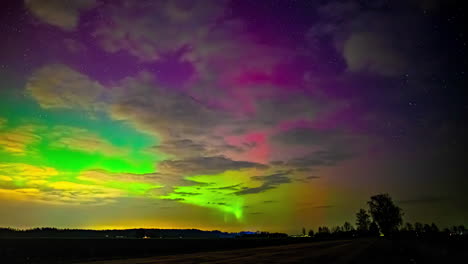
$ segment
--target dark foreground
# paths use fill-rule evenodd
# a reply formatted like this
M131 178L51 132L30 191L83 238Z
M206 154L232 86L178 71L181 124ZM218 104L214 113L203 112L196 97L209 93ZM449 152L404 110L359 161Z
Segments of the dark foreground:
M465 240L428 241L414 240L390 240L382 238L364 239L312 242L302 239L285 239L281 240L255 239L181 239L157 239L153 240L131 239L10 239L0 240L0 263L58 263L119 264L194 263L357 263L361 264L366 263L468 263L468 248Z
M406 242L396 243L382 239L364 239L362 240L334 241L305 243L277 246L225 251L199 253L147 258L107 261L89 262L81 264L128 264L191 263L223 263L227 264L242 263L319 263L388 263L467 263L466 253L463 251L451 252L441 246L438 248L431 248L426 245L411 245Z

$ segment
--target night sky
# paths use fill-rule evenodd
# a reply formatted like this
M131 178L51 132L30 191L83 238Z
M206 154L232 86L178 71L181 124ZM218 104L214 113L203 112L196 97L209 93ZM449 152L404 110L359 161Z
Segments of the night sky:
M261 230L298 233L302 227L333 226L348 221L354 223L355 214L374 193L389 193L405 213L405 221L435 222L441 226L468 223L467 134L466 33L462 27L467 15L456 1L415 0L401 1L313 1L173 0L167 1L27 0L1 2L0 35L0 226L23 228L46 226L70 228L127 228L136 227L216 229L228 231Z

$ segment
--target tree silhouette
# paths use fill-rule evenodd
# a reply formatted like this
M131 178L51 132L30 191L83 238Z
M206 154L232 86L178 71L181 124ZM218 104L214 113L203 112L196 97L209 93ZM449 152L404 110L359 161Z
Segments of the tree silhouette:
M378 236L380 233L378 225L374 222L372 222L369 226L369 235L374 236Z
M352 231L353 227L352 226L349 222L345 222L343 226L343 231L348 232Z
M407 222L405 226L407 231L412 232L410 231L414 231L413 225L411 223Z
M360 209L356 214L356 222L357 230L362 233L367 233L369 230L370 223L371 223L369 214L364 209Z
M416 222L414 225L414 229L417 235L419 235L423 233L423 224L419 222Z
M332 233L337 234L342 232L342 230L340 226L336 226L332 228Z
M314 231L311 229L310 231L309 229L308 235L311 237L315 236L314 235Z
M431 233L432 230L430 225L428 224L424 224L423 230L424 228L424 233Z
M393 202L391 197L387 194L379 194L371 197L370 201L368 201L369 209L372 219L376 222L381 232L385 235L390 235L394 232L398 230L398 228L402 223L402 209L396 206Z
M319 227L318 229L318 233L327 234L331 233L330 232L329 228L325 226L323 227Z

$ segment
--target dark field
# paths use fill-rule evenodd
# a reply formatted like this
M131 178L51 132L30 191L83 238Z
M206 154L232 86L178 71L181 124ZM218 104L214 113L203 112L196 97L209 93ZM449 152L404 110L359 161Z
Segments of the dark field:
M391 241L386 239L365 239L311 242L303 239L170 239L145 240L141 239L6 239L0 240L0 256L3 263L92 263L96 264L165 263L466 263L468 249L466 241L454 240L439 242L408 240Z
M198 252L220 250L225 250L280 245L303 242L297 239L77 239L69 238L65 239L55 238L13 238L9 239L0 239L0 263L72 263L77 261L107 259L130 258L191 253Z
M466 243L464 248L449 248L451 245L416 243L414 241L398 242L394 242L383 239L362 239L358 240L332 241L291 244L287 245L214 252L209 252L158 257L108 261L90 262L82 264L132 264L137 263L141 264L172 263L247 263L251 264L260 263L373 263L467 263L466 252Z

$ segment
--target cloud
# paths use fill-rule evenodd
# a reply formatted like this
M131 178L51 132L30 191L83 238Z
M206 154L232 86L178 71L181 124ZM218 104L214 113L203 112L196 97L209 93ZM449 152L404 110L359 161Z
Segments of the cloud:
M127 195L125 191L98 185L91 185L72 182L64 181L59 182L53 182L48 184L41 189L41 193L38 199L49 203L60 204L76 204L103 205L115 202L117 198L122 197Z
M14 181L21 182L25 182L25 183L36 180L42 180L54 176L58 175L58 171L56 169L49 167L42 167L21 163L0 163L0 175L5 176L10 178Z
M88 77L64 65L58 64L50 64L42 67L35 71L28 80L26 87L26 91L44 108L63 108L72 109L74 108L86 110L95 110L100 109L101 105L99 99L103 96L104 88L98 82L90 80Z
M68 31L74 30L77 26L81 11L84 11L92 8L96 6L96 0L83 0L73 1L51 0L25 0L26 7L38 18L44 22L61 28Z
M326 144L337 137L336 133L328 131L324 131L306 128L294 128L284 131L282 131L272 136L272 140L275 142L288 145L321 145Z
M241 152L244 150L239 147L230 145L225 143L218 140L212 140L211 142L207 139L201 139L199 138L197 142L191 139L180 139L168 140L164 141L159 145L154 147L154 149L163 153L171 156L177 158L184 158L202 156L207 156L214 155L228 151Z
M178 62L188 64L193 68L193 73L177 89L186 91L194 98L200 102L220 109L241 112L255 102L255 98L271 91L259 85L251 85L247 82L243 83L238 81L250 73L264 73L272 76L276 65L281 62L290 60L294 53L286 49L260 43L255 36L249 34L243 22L227 16L225 11L229 9L228 1L222 1L210 0L201 2L193 1L178 0L150 2L128 1L121 4L112 4L103 6L103 12L108 19L100 22L94 34L105 50L109 52L126 51L144 61L165 61L169 57Z
M190 138L189 136L200 135L213 128L226 117L223 114L213 111L192 97L157 85L149 73L143 73L135 78L129 77L122 81L116 88L113 100L108 109L110 116L116 120L128 121L138 128L154 133L166 139L177 137Z
M354 155L348 152L335 151L317 151L313 152L301 157L292 159L288 161L283 165L284 167L299 168L305 168L321 166L333 166L342 161L347 160L353 157Z
M37 133L38 130L43 129L39 126L35 125L23 125L8 129L0 130L0 149L15 155L26 155L28 151L28 147L40 141L41 137Z
M106 187L95 185L83 184L65 181L50 181L51 177L59 176L60 172L51 167L37 166L21 163L0 163L0 196L4 196L9 199L45 202L47 203L60 204L66 203L71 204L81 204L85 203L94 204L98 204L109 203L114 198L124 195L122 191Z
M393 41L389 40L387 36L382 35L382 32L355 32L345 42L343 50L343 55L346 60L349 70L353 72L365 71L377 73L387 76L392 76L405 73L409 67L409 63L405 54L395 48Z
M113 173L102 170L90 170L79 173L78 179L86 181L89 181L100 184L110 182L116 182L139 183L145 183L156 184L160 183L163 178L160 174L154 173L143 174L123 173Z
M163 161L158 164L158 170L162 173L167 173L186 176L199 175L207 175L218 174L227 171L233 170L254 169L265 169L269 167L267 165L252 162L244 161L237 161L229 159L225 157L219 156L215 156L213 157L198 157L180 160L167 160Z
M114 145L98 135L91 132L86 129L74 127L66 126L54 126L47 135L48 139L51 140L51 144L49 144L49 147L54 148L61 148L75 150L84 152L99 153L110 156L124 156L129 154L129 149L121 147L115 146Z
M328 1L317 9L318 22L311 27L307 35L311 49L316 53L323 52L318 44L322 38L331 38L333 47L343 56L349 72L366 72L388 77L403 75L409 71L423 73L433 63L427 63L427 56L421 56L423 49L418 48L420 44L429 41L432 37L440 38L425 28L423 19L411 12L408 3L402 4L396 1L384 5L378 2L360 3L353 1Z
M182 139L178 140L169 140L164 142L154 148L162 152L179 158L186 157L191 157L200 155L204 155L207 151L203 144L196 143L192 140L188 139Z
M77 27L80 14L80 12L93 8L97 4L95 0L75 0L71 1L55 0L25 0L25 4L28 9L38 18L44 22L61 28L68 31L74 30Z
M207 189L214 190L239 190L239 189L242 184L236 184L234 185L225 186L219 187L210 187Z
M36 151L31 146L44 140L51 143L47 143L49 148L57 148L75 150L85 152L96 152L111 156L123 156L129 153L128 149L121 147L114 146L114 145L98 135L82 128L66 126L56 126L49 128L37 125L22 125L9 129L0 130L0 149L15 155L24 155L28 153L28 151Z
M172 192L178 187L185 186L203 185L201 183L187 179L180 175L171 174L153 173L138 174L132 173L114 173L102 170L88 170L80 173L80 174L77 178L82 181L89 182L98 185L107 185L117 183L123 183L128 185L135 184L145 184L144 189L146 190L145 195L149 197L155 197L159 198ZM125 191L127 185L115 185Z
M210 29L224 13L225 1L210 0L201 2L194 1L177 0L173 1L164 0L160 1L145 2L141 1L124 1L122 5L117 3L104 6L103 12L109 20L99 24L94 34L104 49L109 52L116 52L120 50L124 50L143 60L154 60L160 57L161 53L173 52L198 39L202 36L208 33Z
M107 204L115 201L116 198L144 194L145 187L150 189L160 187L153 183L151 178L147 175L115 174L115 177L104 172L86 171L72 181L62 180L56 181L57 178L65 174L51 167L37 166L21 163L0 163L0 196L4 196L9 199L23 200L56 204L90 204L94 205ZM116 183L123 182L127 185L115 185Z
M252 194L261 193L278 187L279 185L284 184L291 183L292 181L288 174L289 173L277 173L273 174L264 176L255 176L251 177L252 180L262 182L262 184L258 187L245 187L240 191L235 192L235 194L240 195Z
M191 192L173 191L175 192L172 193L175 195L179 195L184 197L187 196L194 196L201 195L201 193ZM215 204L219 204L221 203L217 203Z

